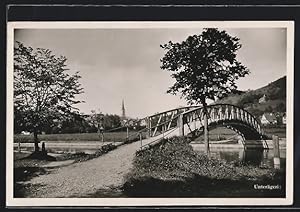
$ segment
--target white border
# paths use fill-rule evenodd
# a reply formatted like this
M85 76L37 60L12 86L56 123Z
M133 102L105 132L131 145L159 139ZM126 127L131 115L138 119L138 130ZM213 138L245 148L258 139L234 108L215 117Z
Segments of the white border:
M9 206L187 206L191 205L198 206L204 206L213 205L217 206L226 205L291 205L293 202L293 122L294 71L294 21L208 21L202 22L198 21L182 22L167 22L162 22L8 22L7 27L7 114L6 118L7 122L6 159L6 205ZM112 29L118 29L122 28L126 29L143 28L197 28L203 28L215 27L222 28L287 28L287 121L286 164L286 198L14 198L13 195L13 56L14 34L14 29L99 29L103 28Z

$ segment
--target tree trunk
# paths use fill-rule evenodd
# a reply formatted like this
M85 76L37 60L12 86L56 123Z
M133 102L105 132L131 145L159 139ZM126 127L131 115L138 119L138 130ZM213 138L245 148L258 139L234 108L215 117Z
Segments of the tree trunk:
M206 109L203 110L205 110L204 115L204 136L205 148L205 152L208 157L210 157L209 139L208 124L208 115Z
M97 131L98 136L100 141L104 144L104 133L102 129L98 126Z
M101 132L101 140L104 145L104 134L105 133Z
M37 130L34 130L33 135L34 133L34 151L36 152L40 151L39 150L38 142L39 144L38 137Z
M99 139L99 141L102 141L101 136L101 131L99 127L97 128L97 132Z
M204 114L204 138L205 148L205 152L208 157L210 157L209 139L208 120L208 114L207 107L205 99L202 99L202 102Z

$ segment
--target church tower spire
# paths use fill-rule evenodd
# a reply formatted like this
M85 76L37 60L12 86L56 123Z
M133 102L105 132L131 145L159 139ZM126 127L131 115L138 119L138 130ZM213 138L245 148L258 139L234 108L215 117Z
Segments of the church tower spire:
M125 108L124 104L124 100L122 100L122 118L125 119L126 117Z

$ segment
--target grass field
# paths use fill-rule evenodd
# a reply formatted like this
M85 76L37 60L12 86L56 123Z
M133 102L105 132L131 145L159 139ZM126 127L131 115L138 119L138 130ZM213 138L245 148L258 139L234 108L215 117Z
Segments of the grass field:
M236 139L235 135L238 135L233 131L224 127L218 127L220 128L213 129L209 131L209 137L211 141L226 140ZM263 129L264 133L267 135L268 139L272 139L272 135L276 135L280 137L278 138L286 138L286 128L284 127L272 127L268 128L266 127L264 128ZM198 142L204 141L204 138L202 134L201 136L196 139L196 141L200 141Z
M228 140L236 138L237 134L233 131L227 128L223 127L218 127L220 128L216 128L209 131L209 138L211 141ZM202 135L195 139L195 142L199 142L204 141L204 136Z
M97 133L77 133L73 134L50 134L38 135L38 137L40 141L46 141L67 142L72 142L93 141L100 141L101 139ZM104 141L107 142L119 142L126 141L127 132L110 132L108 133L104 133ZM14 142L16 143L20 142L21 143L29 143L33 142L33 135L23 135L17 134L19 135L14 135ZM138 134L136 131L130 131L129 134L129 140L139 139ZM142 133L143 138L145 138L146 134L147 133Z
M77 133L73 134L49 134L39 135L38 137L40 141L45 141L66 142L71 142L94 141L100 141L101 139L97 133ZM209 130L209 134L210 140L214 141L230 139L237 133L229 129L225 128L217 128L210 131ZM108 133L104 133L104 142L121 142L126 140L127 132L110 132ZM272 135L276 135L282 138L286 138L286 128L263 128L266 135L271 139ZM21 143L29 143L33 142L33 135L23 135L17 134L19 135L14 135L14 142L16 143L20 142ZM129 131L129 140L138 139L138 135L136 131ZM195 140L198 141L202 141L204 136L201 136ZM141 137L146 138L146 132L143 132Z

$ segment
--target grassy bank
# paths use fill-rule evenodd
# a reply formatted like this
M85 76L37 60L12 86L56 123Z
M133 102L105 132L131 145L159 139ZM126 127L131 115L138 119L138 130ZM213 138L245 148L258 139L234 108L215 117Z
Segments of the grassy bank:
M138 152L135 158L133 169L130 174L126 177L126 181L123 189L127 196L140 197L220 197L255 197L259 196L272 197L284 197L285 185L284 173L263 167L257 167L235 163L230 163L213 158L209 159L204 155L197 154L188 143L187 138L175 137L168 141L164 140L162 144L146 150ZM279 185L281 189L271 190L254 188L255 184L264 185Z
M44 168L42 166L50 162L50 161L26 158L31 155L27 153L14 153L14 197L25 197L30 193L35 192L35 190L40 188L34 187L30 184L26 184L26 185L22 183L28 181L34 177L45 174L49 173L50 170L47 170Z
M272 139L272 135L276 135L280 137L278 138L286 138L286 127L264 127L263 129L265 134L266 134L268 138Z
M96 158L101 156L117 148L117 146L113 144L107 144L98 149L95 153L91 154L87 154L83 152L75 153L74 154L68 153L64 154L60 154L54 157L49 155L45 156L44 155L38 158L31 153L24 153L14 152L14 197L26 197L31 195L29 194L35 193L36 190L40 189L39 185L34 186L29 183L21 183L28 181L34 177L41 175L47 174L60 168L60 166L66 165L61 162L59 166L51 167L47 167L48 164L54 161L56 162L69 161L71 160L71 163L66 164L68 165L75 163L82 162ZM132 142L131 141L127 141L121 145L125 145Z
M38 135L39 140L42 141L47 141L66 142L72 142L93 141L100 141L99 135L96 133L77 133L73 134L50 134ZM109 133L104 133L104 141L107 142L121 142L126 140L127 133L125 132L107 132ZM33 135L25 135L17 134L19 135L14 135L14 142L17 143L19 142L24 143L29 143L33 142ZM138 139L138 135L136 131L132 131L130 132L129 133L129 140L133 140ZM143 137L145 137L145 133L142 133Z

